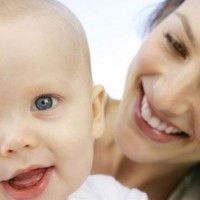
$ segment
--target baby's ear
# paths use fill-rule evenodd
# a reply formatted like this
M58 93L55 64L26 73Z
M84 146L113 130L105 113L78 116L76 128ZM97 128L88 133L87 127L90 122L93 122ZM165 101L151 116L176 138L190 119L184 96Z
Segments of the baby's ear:
M104 129L104 118L105 118L104 114L106 98L106 94L104 89L103 86L98 85L93 88L92 101L92 114L93 124L93 128L92 132L93 136L95 139L101 137L103 133Z

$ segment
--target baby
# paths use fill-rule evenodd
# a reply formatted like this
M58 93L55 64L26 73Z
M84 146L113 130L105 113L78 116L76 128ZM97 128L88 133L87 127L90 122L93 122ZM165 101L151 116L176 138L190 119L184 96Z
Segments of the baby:
M61 4L53 0L0 0L0 200L43 200L88 199L92 196L92 200L99 199L108 199L103 196L104 191L98 190L98 182L102 177L95 176L89 178L85 181L90 172L93 155L93 141L102 135L103 127L105 92L101 86L93 86L91 75L89 52L84 32L80 24L70 11ZM142 192L126 189L141 195L142 199L146 198ZM102 180L111 180L108 176ZM117 187L124 188L119 184ZM76 189L77 191L69 197ZM118 198L108 198L113 200ZM116 181L112 180L110 184Z

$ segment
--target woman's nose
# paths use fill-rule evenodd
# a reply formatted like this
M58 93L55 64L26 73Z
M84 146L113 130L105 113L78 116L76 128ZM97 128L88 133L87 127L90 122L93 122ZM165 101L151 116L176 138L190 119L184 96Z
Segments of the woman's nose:
M3 157L9 157L14 155L23 151L28 151L34 149L38 146L38 141L35 136L27 135L16 135L6 139L1 145L0 150L0 155Z

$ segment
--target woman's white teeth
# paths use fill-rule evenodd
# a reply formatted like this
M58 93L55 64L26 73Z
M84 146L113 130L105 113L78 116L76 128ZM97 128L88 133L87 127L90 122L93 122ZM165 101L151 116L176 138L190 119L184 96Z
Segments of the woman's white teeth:
M163 131L167 128L167 124L165 122L161 122L159 126L157 128L158 130Z
M153 128L157 128L160 123L160 120L157 118L153 116L149 118L151 119L148 120L148 122Z
M171 127L167 127L165 130L166 133L173 133L173 130L174 128L170 126Z
M147 104L144 104L146 105L142 106L142 114L143 118L147 121L149 121L151 117L152 117L151 112L149 108L150 107L146 107Z
M178 129L171 126L167 125L167 123L162 121L157 117L152 115L151 111L148 104L146 97L144 95L142 102L141 114L144 120L152 127L160 131L164 131L167 134L177 134L182 132L182 131Z

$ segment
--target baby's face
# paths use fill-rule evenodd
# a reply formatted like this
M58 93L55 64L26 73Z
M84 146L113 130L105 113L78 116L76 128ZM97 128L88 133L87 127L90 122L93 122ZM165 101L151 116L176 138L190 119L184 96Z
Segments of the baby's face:
M91 100L92 93L82 77L84 75L73 69L79 68L81 63L76 42L70 32L67 39L63 32L53 31L53 25L46 25L43 31L42 21L39 25L29 20L16 21L18 22L8 21L0 23L0 130L0 200L16 199L19 200L31 199L38 200L52 199L63 200L83 182L90 170L92 160L93 146L93 140L99 134L98 131L94 133L95 127L93 111L91 107L95 107L96 113L98 113L99 103L95 106L95 101Z

